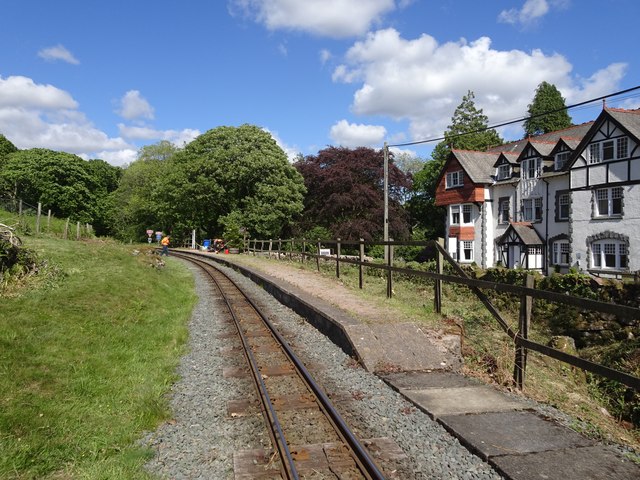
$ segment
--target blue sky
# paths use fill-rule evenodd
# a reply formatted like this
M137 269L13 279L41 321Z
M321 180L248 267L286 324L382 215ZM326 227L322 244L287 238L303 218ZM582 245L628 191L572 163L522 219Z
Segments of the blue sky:
M638 0L433 0L111 0L102 2L83 0L0 0L3 19L0 31L0 132L21 149L40 147L74 153L86 158L102 158L117 166L133 162L140 147L168 139L180 146L210 129L224 125L255 124L269 131L289 156L314 154L329 145L382 147L383 142L404 143L441 136L462 96L473 90L476 104L495 124L524 116L538 84L544 80L556 85L570 104L640 85L640 56L637 50L637 20L640 8ZM598 104L570 112L576 124L596 118L603 105ZM639 92L608 100L608 106L627 108L640 107ZM433 144L408 146L403 150L426 159ZM500 130L506 140L522 137L520 126Z

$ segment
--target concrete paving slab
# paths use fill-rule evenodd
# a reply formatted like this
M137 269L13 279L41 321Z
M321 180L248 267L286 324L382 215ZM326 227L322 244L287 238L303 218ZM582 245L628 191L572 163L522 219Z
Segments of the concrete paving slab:
M608 449L602 446L595 446L564 450L559 450L521 455L508 455L491 458L490 462L500 473L508 478L520 480L539 480L543 479L556 480L628 480L640 478L640 466Z
M398 367L402 370L407 371L445 369L459 370L462 365L460 337L456 335L447 335L426 329L416 323L391 323L387 324L374 324L370 325L373 335L383 344L386 361L390 366Z
M517 411L465 415L449 415L440 417L439 420L448 430L453 432L461 441L486 460L491 457L510 454L521 454L578 447L593 446L594 442L583 437L572 430L531 412Z
M464 387L477 386L482 385L478 382L456 373L437 371L424 371L422 372L400 372L381 375L384 380L397 390L403 389L406 390L420 390L428 388L443 388Z
M527 408L527 404L523 401L512 399L490 387L482 386L474 386L470 387L442 388L430 388L419 390L401 389L400 393L421 406L426 411L434 417L438 418L447 415L459 415L477 413L509 411Z

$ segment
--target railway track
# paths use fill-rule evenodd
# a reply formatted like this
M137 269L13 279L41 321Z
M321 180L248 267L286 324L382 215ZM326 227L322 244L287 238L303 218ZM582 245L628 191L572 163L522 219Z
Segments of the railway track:
M225 302L241 341L245 358L254 383L262 412L271 438L272 453L260 462L249 462L249 469L236 464L236 478L271 478L294 479L315 478L362 479L384 479L384 475L360 442L354 435L304 365L271 322L234 282L209 262L185 253L172 252L172 255L188 260L201 268L217 287Z

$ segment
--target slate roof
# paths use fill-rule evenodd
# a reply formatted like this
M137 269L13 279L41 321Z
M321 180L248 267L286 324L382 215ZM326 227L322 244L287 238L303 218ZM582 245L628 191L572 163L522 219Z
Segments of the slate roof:
M486 184L493 183L493 179L491 175L494 171L493 165L497 157L496 153L491 153L463 150L457 150L453 149L452 153L457 160L474 183L481 184Z
M640 139L640 109L632 110L614 109L608 108L606 109L610 116L618 122L625 128L635 137Z
M545 244L537 232L530 223L511 223L507 229L498 242L501 243L502 239L508 237L509 232L512 228L521 240L524 245L540 245Z
M529 137L499 146L497 146L487 150L487 152L511 152L520 153L525 147L528 141L541 141L555 143L561 138L575 138L582 139L588 131L595 121L591 121L585 123L569 127L568 128L543 134L533 137Z

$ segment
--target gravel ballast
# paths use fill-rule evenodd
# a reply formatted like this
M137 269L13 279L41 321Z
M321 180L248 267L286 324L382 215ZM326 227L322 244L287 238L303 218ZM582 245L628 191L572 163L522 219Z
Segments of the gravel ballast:
M199 300L190 322L189 353L182 358L178 371L179 381L172 387L171 400L173 419L143 438L142 443L155 450L155 456L145 467L162 478L181 479L234 479L233 455L241 450L267 448L270 443L261 414L257 412L233 418L227 411L228 402L246 398L253 387L250 378L223 378L223 369L242 365L242 355L229 353L230 342L237 342L224 335L233 332L229 324L220 321L221 301L197 267L190 267L194 272ZM489 465L471 453L442 427L389 387L378 377L355 365L353 360L327 338L248 279L228 268L223 268L241 287L251 291L251 297L269 316L306 364L321 366L314 373L318 382L332 395L351 397L351 401L338 402L337 407L343 417L360 438L390 437L406 455L395 472L389 472L389 478L416 479L497 479L502 478Z

